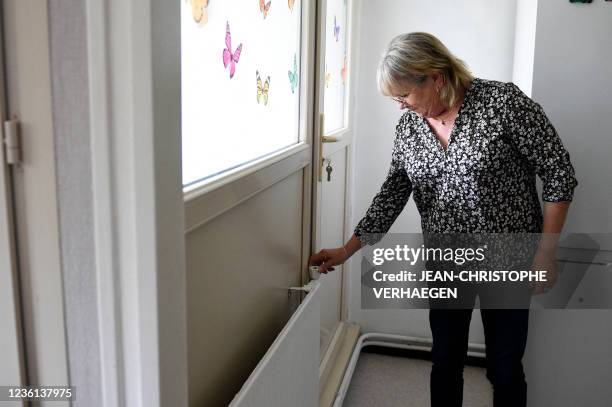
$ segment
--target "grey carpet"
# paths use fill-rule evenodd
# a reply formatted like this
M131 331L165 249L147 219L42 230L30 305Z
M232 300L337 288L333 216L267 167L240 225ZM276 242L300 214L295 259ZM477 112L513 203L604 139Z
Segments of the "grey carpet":
M399 406L414 407L430 407L429 381L431 368L431 361L361 352L344 402L343 407L395 407ZM486 377L484 368L469 366L465 366L464 373L464 389L463 406L470 407L492 407L492 388Z

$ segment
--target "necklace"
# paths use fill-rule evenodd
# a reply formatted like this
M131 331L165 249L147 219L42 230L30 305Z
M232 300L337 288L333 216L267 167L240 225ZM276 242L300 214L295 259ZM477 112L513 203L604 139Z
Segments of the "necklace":
M466 94L468 90L464 90L460 98L454 106L450 109L451 115L452 116L456 113L457 115L463 102ZM447 123L447 119L443 118L439 120L444 127ZM442 112L439 116L449 111L447 108L446 110ZM456 118L453 118L452 122Z
M444 115L448 116L448 114L449 112L452 117L454 113L457 108L457 106L453 106L452 108L448 109L446 109L440 113L437 117L440 117ZM443 126L444 126L448 125L446 124L453 121L452 120L448 120L448 118L440 118L442 119L438 119Z
M441 124L445 126L447 124L447 120L444 118L438 120L442 123ZM448 111L446 110L441 113L445 113ZM438 115L439 118L442 114L439 114L441 115Z

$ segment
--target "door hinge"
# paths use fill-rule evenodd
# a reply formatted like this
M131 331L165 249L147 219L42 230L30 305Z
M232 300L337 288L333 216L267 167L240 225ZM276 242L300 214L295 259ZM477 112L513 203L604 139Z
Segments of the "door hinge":
M22 146L19 128L19 121L16 119L12 119L4 121L4 146L6 157L7 164L20 164L22 161Z

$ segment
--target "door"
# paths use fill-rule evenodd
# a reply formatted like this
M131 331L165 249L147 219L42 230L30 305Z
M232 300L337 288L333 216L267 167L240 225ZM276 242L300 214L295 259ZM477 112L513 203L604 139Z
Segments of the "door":
M315 183L315 227L313 253L325 248L342 246L351 236L348 212L350 206L347 199L349 195L352 135L350 97L351 25L353 1L348 0L325 0L321 9L325 11L320 17L319 38L319 68L317 107L320 119L318 126L318 154ZM348 317L347 282L343 265L331 272L321 276L321 316L320 359L323 360L341 321Z
M299 287L306 283L311 242L314 102L316 3L308 1L247 3L235 0L225 2L210 2L207 8L194 1L181 1L181 83L183 188L185 207L185 220L188 372L190 405L228 405L246 382L258 392L280 395L259 381L247 381L260 362L269 359L276 371L297 383L316 401L318 395L319 313L317 309L314 332L315 344L300 342L308 337L293 334L300 324L291 323L302 305L298 295L288 296L288 287ZM280 351L275 338L296 338L288 354L306 357L297 365L279 363L276 357L266 357ZM313 405L300 396L301 405Z
M13 299L2 296L2 300L16 305L16 292L15 263L19 266L19 294L22 306L23 336L27 367L27 385L68 385L67 347L65 331L59 244L58 212L56 195L55 156L52 117L50 67L49 56L48 3L35 0L11 0L2 2L2 28L4 59L6 104L2 110L9 119L18 118L21 144L21 164L12 166L9 177L3 157L0 176L0 230L1 252L9 254L0 256L3 294L11 295L8 288L13 287ZM10 207L9 182L12 186L14 208L12 212L15 228L11 228ZM12 231L19 260L15 260L15 251L5 241ZM20 353L15 353L8 359L13 359ZM67 401L57 405L68 405Z
M238 101L241 121L235 127L250 124L247 134L254 138L261 134L274 137L275 131L262 132L261 127L281 104L288 105L293 99L280 99L285 94L300 97L300 141L276 159L263 159L257 168L236 169L231 176L215 175L200 187L195 184L186 185L185 195L189 380L190 404L224 404L234 399L235 405L252 405L263 399L269 405L288 405L287 397L294 397L292 405L316 405L318 400L319 364L342 318L342 272L321 277L317 292L305 296L296 312L295 297L287 298L287 288L307 283L307 263L312 251L325 245L342 244L345 235L346 181L347 156L350 139L346 107L348 80L344 59L347 43L347 5L341 0L333 5L338 9L325 13L326 2L293 2L293 11L284 3L272 4L269 13L262 9L234 10L229 3L207 9L207 19L198 11L194 17L191 8L183 8L185 33L200 38L182 48L185 55L193 44L195 56L210 55L210 62L202 64L193 77L211 84L197 93L188 72L183 77L183 114L189 113L188 93L197 98L212 94L224 96L214 99L214 109L221 114L226 101ZM313 41L326 31L326 14L336 15L336 29L329 37L338 48L333 76L337 82L327 82L328 90L335 86L338 101L326 103L336 108L336 114L330 114L326 134L341 141L318 147L323 121L325 76L314 71L323 72L326 58L316 59L314 50L323 48L324 38ZM300 53L287 52L283 44L268 44L267 48L259 48L259 37L275 30L278 18L293 19L301 7L304 27ZM231 75L231 61L224 72L216 47L219 33L225 33L227 55L242 50ZM202 124L200 119L206 100L194 107L193 126L210 126L211 119ZM188 126L183 126L183 152L184 166L196 149L186 146ZM276 72L275 57L291 56L288 82L286 65L281 64L282 71ZM327 225L323 233L313 238L314 213L325 216L315 222ZM334 166L330 178L319 179L319 163ZM291 90L296 67L301 67L295 95ZM201 130L193 136L198 140L215 132ZM256 109L260 121L249 121L250 109ZM241 142L236 142L239 153L250 153ZM245 28L249 23L256 29L249 37ZM187 59L181 69L190 70ZM209 71L208 66L218 66L219 70ZM198 166L203 158L197 157L194 161ZM245 89L245 97L239 97L241 89ZM275 56L268 56L268 50L274 50ZM311 343L314 324L315 343ZM312 210L315 203L324 207ZM223 137L229 138L230 128Z
M16 248L13 217L14 215L12 189L10 170L4 150L0 151L0 326L4 327L0 331L0 360L2 360L2 367L0 371L0 385L8 385L21 386L26 384L25 366L24 362L22 340L19 287ZM0 50L0 121L5 124L6 118L6 108L3 69L4 65L2 49ZM6 138L3 125L0 145L4 146ZM24 402L13 402L10 406L22 406ZM0 44L2 44L2 35L0 31Z
M243 394L278 395L279 389L268 388L266 366L300 386L296 391L305 391L311 398L297 397L295 405L313 405L317 398L318 366L342 319L343 281L341 272L323 277L316 295L318 306L315 331L316 345L293 342L291 338L305 339L305 335L296 335L304 325L298 322L309 297L303 300L297 311L295 297L287 298L287 287L306 284L308 260L312 251L325 245L341 244L345 236L346 178L350 140L346 103L348 83L346 61L348 4L341 1L328 4L336 8L325 13L326 2L260 3L260 7L249 8L233 7L239 2L211 3L208 8L196 7L198 3L181 2L182 57L183 165L186 223L185 227L187 288L189 385L190 404L226 404L238 393L237 400L253 400ZM260 147L280 134L294 134L295 126L279 133L278 125L297 118L293 109L277 120L271 120L277 112L293 105L298 98L299 102L299 128L297 142L271 156L258 157ZM208 169L208 175L198 176L205 164L219 158L228 151L256 160L257 165L244 165L246 158L235 161L235 167ZM334 25L328 37L336 52L326 87L323 65L332 63L332 56L315 59L315 48L322 51L328 19ZM218 143L234 141L234 149L210 145L219 152L206 160L200 144L207 136ZM298 27L301 8L303 29L299 51L286 48L295 40L292 27ZM323 158L333 169L329 178L318 178ZM340 141L317 146L325 125L325 134ZM287 348L302 359L283 358L279 355ZM326 225L326 229L313 228L312 212L318 215L317 223ZM325 104L337 110L321 120ZM224 131L215 137L220 126L212 127L214 121L225 121ZM286 24L281 44L276 34L280 24ZM202 118L205 111L215 111L219 117ZM220 59L218 44L225 45L224 60ZM335 89L336 98L324 95L324 88L330 92ZM257 142L250 146L244 135ZM281 386L284 393L291 393L288 386ZM315 229L320 236L311 237ZM313 203L321 206L313 211Z

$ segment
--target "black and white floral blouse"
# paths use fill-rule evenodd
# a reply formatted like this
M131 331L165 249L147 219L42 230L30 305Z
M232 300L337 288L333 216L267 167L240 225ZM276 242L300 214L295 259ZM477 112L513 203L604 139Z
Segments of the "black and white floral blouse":
M420 215L423 233L488 233L541 232L543 216L536 188L536 173L543 182L542 199L549 202L571 201L577 182L569 154L541 106L523 93L515 84L475 78L466 93L449 138L446 151L425 120L409 110L402 115L397 126L390 168L387 177L366 213L353 231L363 244L375 244L382 238L402 211L412 192Z

